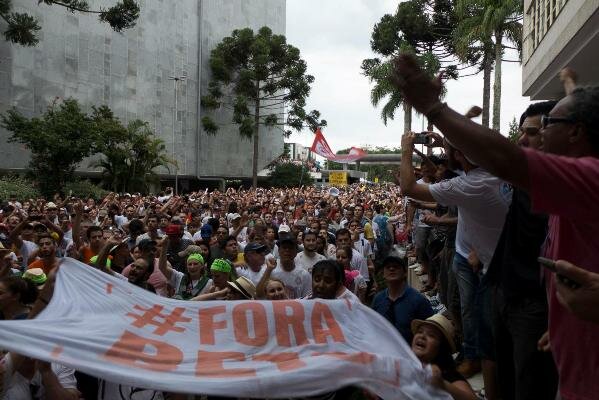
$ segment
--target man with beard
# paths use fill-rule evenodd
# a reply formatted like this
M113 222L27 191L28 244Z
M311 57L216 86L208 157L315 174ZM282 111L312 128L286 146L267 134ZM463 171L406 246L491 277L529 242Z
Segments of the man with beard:
M318 262L326 259L326 257L316 252L317 244L317 232L309 231L304 234L303 244L305 249L295 257L295 265L304 268L308 273L312 273L312 267Z
M132 263L128 272L128 282L145 290L155 293L155 289L148 281L152 271L147 261L143 258L139 258Z
M50 234L46 233L39 233L38 236L38 241L37 243L39 248L38 253L39 259L34 261L29 264L27 269L40 268L47 274L58 265L58 259L56 256L56 244L54 240Z

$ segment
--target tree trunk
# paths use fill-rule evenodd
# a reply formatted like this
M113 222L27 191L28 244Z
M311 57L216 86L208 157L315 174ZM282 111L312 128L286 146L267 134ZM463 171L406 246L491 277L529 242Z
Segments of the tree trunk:
M432 132L434 129L434 124L429 120L427 120L427 130L428 132ZM431 154L432 156L432 147L428 146L426 146L426 154L430 156Z
M412 107L404 101L403 105L404 115L404 133L407 133L411 131L412 121Z
M493 62L492 53L486 50L483 60L483 93L482 116L482 124L487 127L491 126L489 123L490 119L489 117L490 111L490 90L491 74L493 66Z
M501 31L497 31L495 35L496 40L495 47L495 71L493 93L494 98L493 101L493 129L499 132L500 130L500 123L501 101L501 82L503 49L502 44L502 37L503 35Z
M257 187L258 160L259 148L259 127L260 97L260 82L258 81L256 85L255 118L254 124L253 147L252 173L252 186L255 190Z

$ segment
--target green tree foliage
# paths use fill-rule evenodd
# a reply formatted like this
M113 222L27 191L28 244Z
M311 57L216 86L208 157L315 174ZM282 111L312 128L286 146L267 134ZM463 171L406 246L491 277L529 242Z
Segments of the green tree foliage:
M139 120L132 121L125 127L115 118L110 109L104 106L94 110L93 117L97 127L102 132L97 145L98 152L102 154L100 160L92 164L93 167L102 168L103 184L112 191L131 192L147 192L151 184L160 181L155 169L175 164L167 155L166 147L164 141L156 137L147 123Z
M519 124L515 117L514 116L511 122L510 121L509 128L508 139L516 144L520 136L520 133Z
M273 166L269 174L269 184L274 187L298 187L302 185L307 186L312 184L313 180L308 170L305 166L287 162L281 162L283 163L278 163Z
M121 0L111 7L107 8L103 7L97 10L92 10L89 5L88 1L82 0L38 0L39 4L62 6L72 13L79 12L93 14L97 14L101 22L109 24L116 32L120 32L125 29L135 26L140 10L138 4L133 0ZM11 0L0 0L0 18L4 20L7 26L4 32L5 40L10 42L27 46L34 46L39 42L38 33L41 29L39 22L35 17L29 14L13 11L13 5Z
M13 195L20 201L24 201L30 199L36 199L40 197L40 193L30 180L28 180L21 176L15 175L8 175L0 178L0 200L7 200Z
M432 76L443 70L446 78L456 79L458 75L458 68L454 55L453 41L451 33L454 22L452 0L410 0L399 4L396 13L384 15L374 28L371 38L371 49L383 58L365 59L362 64L363 74L375 84L371 91L371 101L374 106L385 100L381 113L382 120L386 125L389 119L394 119L396 110L403 104L404 108L404 131L409 131L411 127L411 107L403 103L402 94L390 83L389 78L392 67L391 62L400 52L410 52L416 55L425 70Z
M314 109L308 113L304 107L314 77L306 73L307 67L305 61L301 59L299 50L286 42L285 36L273 34L269 27L263 27L256 33L248 28L234 31L230 37L226 37L211 51L210 64L213 77L209 85L208 94L201 99L202 107L209 109L226 108L233 111L232 121L239 126L239 134L243 137L253 139L253 166L252 170L253 186L257 185L259 136L260 126L277 127L287 136L291 133L291 129L298 131L308 126L313 132L319 126L326 126L326 121L320 119L320 113ZM204 116L201 121L205 132L216 135L219 127L210 116Z
M364 165L360 164L359 171L368 173L368 179L372 181L377 177L379 178L379 182L395 182L394 171L398 167L393 165L383 164L372 164ZM391 147L373 146L365 146L364 149L369 154L401 154L401 148L397 147L389 148ZM327 161L326 167L330 170L341 170L344 168L342 164L331 161ZM335 154L349 154L350 148L340 150Z
M457 0L457 13L459 17L458 29L456 31L456 40L461 48L466 48L479 43L484 49L487 58L485 62L490 62L490 54L492 50L495 66L493 90L493 117L492 126L494 130L500 131L502 62L506 45L506 41L512 44L521 56L522 44L522 28L523 2L519 0Z
M57 192L65 193L73 182L77 182L74 173L77 166L87 157L102 152L101 158L94 166L102 168L105 185L114 191L134 191L145 192L150 184L158 179L155 170L159 167L173 163L167 156L164 142L154 136L147 123L137 120L130 122L125 128L106 105L94 109L90 115L84 113L76 100L69 99L62 102L54 101L42 116L29 119L13 109L0 117L1 125L12 133L9 142L17 142L25 145L31 152L31 159L29 165L29 175L44 196L50 196Z
M14 109L1 116L1 125L12 134L8 142L17 142L25 145L31 152L31 159L29 165L31 176L36 182L43 195L50 195L64 188L67 181L73 180L75 168L84 158L94 153L99 133L92 119L82 111L76 100L70 99L60 103L56 101L51 104L42 116L29 119L24 116Z

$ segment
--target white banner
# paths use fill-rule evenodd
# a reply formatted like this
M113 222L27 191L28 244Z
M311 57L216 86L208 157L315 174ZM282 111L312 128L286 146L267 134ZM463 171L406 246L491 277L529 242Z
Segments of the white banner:
M374 392L385 399L421 399L450 398L428 385L429 371L424 368L398 333L383 317L363 305L340 300L330 301L223 301L193 302L162 298L71 259L65 259L58 274L54 296L45 310L35 320L15 321L0 321L0 347L38 359L57 362L112 382L137 387L175 392L246 397L298 397L320 394L350 385L358 385Z

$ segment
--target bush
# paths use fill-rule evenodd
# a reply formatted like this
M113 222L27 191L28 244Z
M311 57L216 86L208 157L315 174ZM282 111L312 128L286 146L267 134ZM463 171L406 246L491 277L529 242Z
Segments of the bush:
M86 198L91 197L97 200L102 198L106 196L109 192L94 184L87 180L78 180L71 182L67 183L64 190L65 195L74 196L80 198Z
M16 195L17 199L20 201L31 199L36 199L40 197L40 193L32 182L20 176L8 175L0 178L0 200L8 200L11 195Z

